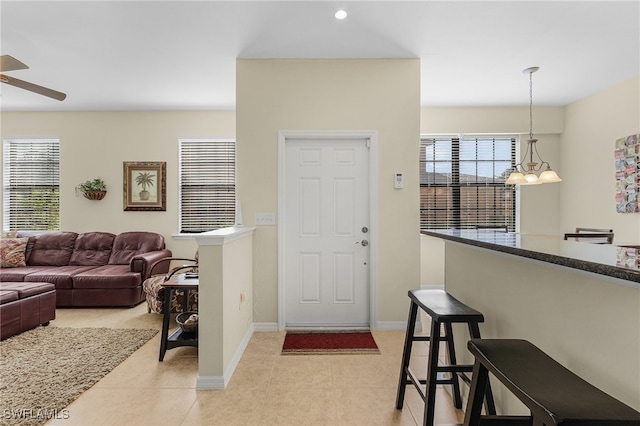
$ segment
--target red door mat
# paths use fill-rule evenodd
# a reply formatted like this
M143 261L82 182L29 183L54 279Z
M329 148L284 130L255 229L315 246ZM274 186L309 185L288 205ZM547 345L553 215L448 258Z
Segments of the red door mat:
M326 332L299 332L291 331L286 334L282 350L282 355L328 354L378 354L380 353L373 337L369 331L348 331Z

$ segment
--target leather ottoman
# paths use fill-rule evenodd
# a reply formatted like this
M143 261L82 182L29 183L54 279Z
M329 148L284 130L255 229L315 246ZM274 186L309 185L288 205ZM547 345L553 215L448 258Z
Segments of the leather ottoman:
M50 320L55 319L56 296L55 286L51 283L37 282L0 282L0 341L14 335L41 325L48 325Z

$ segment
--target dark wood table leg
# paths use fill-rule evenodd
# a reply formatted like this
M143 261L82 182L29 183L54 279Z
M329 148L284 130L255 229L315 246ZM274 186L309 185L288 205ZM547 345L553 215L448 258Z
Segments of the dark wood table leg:
M173 288L167 286L164 293L165 297L163 309L163 322L161 340L160 350L159 357L159 361L163 361L163 359L167 349L168 334L169 330L171 313L171 301Z

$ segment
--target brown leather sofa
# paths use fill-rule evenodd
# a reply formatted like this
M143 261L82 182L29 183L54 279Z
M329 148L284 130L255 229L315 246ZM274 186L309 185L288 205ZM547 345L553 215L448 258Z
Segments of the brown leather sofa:
M40 325L48 325L51 320L55 319L56 299L56 293L54 285L49 283L19 282L0 282L0 341Z
M127 232L116 235L104 232L89 232L80 234L73 232L50 232L30 237L26 245L25 260L26 266L0 269L0 282L51 283L56 287L56 307L133 307L145 299L141 284L149 275L151 265L158 260L172 255L171 251L165 248L164 236L150 232Z

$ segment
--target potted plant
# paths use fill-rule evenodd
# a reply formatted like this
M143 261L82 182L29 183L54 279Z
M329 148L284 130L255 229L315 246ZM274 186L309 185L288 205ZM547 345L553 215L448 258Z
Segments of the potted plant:
M149 199L151 194L147 191L147 187L151 187L154 186L154 175L149 172L140 172L135 178L137 184L142 187L142 191L140 191L139 196L140 200L145 201Z
M76 195L81 192L85 198L92 200L99 200L103 199L107 191L105 182L99 177L92 180L88 180L80 184L76 188Z

